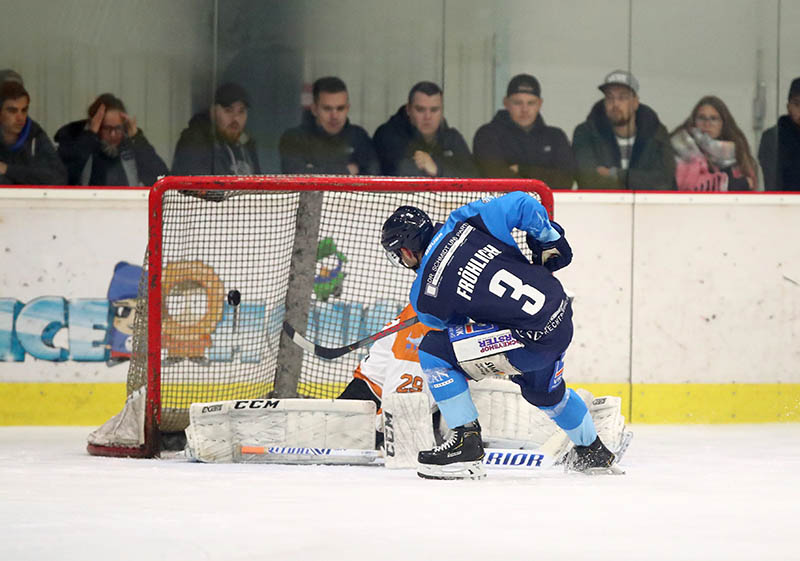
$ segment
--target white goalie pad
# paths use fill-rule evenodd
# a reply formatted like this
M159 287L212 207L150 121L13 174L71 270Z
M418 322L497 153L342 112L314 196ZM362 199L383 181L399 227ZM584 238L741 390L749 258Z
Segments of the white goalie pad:
M562 432L545 413L525 400L521 395L519 385L506 379L496 378L487 378L479 382L470 382L470 391L475 405L478 411L482 430L482 436L487 445L502 448L538 448L558 432Z
M432 448L435 444L432 424L431 403L427 393L420 392L402 393L392 392L384 396L382 403L385 455L385 466L390 469L411 468L417 467L417 455L419 451Z
M580 396L585 400L595 425L598 435L609 450L620 456L625 450L632 434L626 431L625 419L621 412L621 398L616 396L605 396L594 398L589 393L584 391L590 399L585 395Z
M527 402L522 396L518 385L508 380L497 378L487 378L479 382L470 382L470 390L479 415L483 439L487 447L531 449L537 449L557 462L564 458L573 445L566 434L541 410ZM580 388L575 391L584 401L594 422L598 435L609 450L621 457L632 435L626 431L625 419L621 412L621 398L614 396L595 397L587 390Z
M297 457L309 458L312 463L316 455L322 464L329 454L319 454L315 452L332 449L374 450L376 405L372 401L300 399L253 399L191 404L190 409L190 423L186 430L188 458L204 462L226 462L243 461L242 449L262 451L262 461L300 463ZM312 451L286 456L285 448ZM274 448L283 452L269 456L269 451Z
M114 447L130 447L135 448L145 443L144 423L146 387L142 387L129 395L121 412L114 416L88 436L87 440L90 445Z

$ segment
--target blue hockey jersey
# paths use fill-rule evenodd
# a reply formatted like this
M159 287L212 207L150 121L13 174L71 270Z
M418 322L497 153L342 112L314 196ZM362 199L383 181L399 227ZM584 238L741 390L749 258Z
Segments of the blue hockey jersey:
M529 342L559 344L568 343L572 336L571 307L561 284L546 268L531 264L518 247L511 234L515 228L526 231L542 243L556 240L561 236L550 224L545 208L535 199L524 192L513 192L497 198L478 200L456 209L434 235L425 252L410 294L410 300L421 321L431 327L439 329L464 324L471 320L480 323L492 323L515 330L516 334Z

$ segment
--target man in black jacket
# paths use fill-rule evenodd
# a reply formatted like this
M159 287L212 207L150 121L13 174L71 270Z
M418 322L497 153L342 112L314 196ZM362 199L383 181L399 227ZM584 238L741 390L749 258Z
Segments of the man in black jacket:
M214 102L210 110L201 112L192 117L187 128L182 132L175 149L172 171L173 175L248 175L261 173L254 141L245 130L250 103L248 95L242 87L233 83L227 83L218 87L215 93Z
M312 87L313 102L309 110L304 111L301 125L286 131L281 137L279 146L282 173L296 174L379 175L379 163L371 140L364 129L349 122L348 115L350 107L348 93L345 83L337 77L324 77L315 81Z
M512 178L517 177L538 179L555 189L571 189L573 181L573 159L569 141L563 130L546 125L540 113L542 103L540 83L535 77L527 74L519 74L511 79L507 88L507 94L503 101L505 109L498 111L491 122L480 127L474 136L473 147L474 156L482 175L492 178Z
M55 140L58 144L58 153L67 168L70 185L150 186L161 176L168 174L167 167L137 125L135 117L128 115L123 101L110 93L103 93L88 107L88 119L76 121L63 126L56 134Z
M50 140L40 126L27 116L31 97L19 81L6 81L0 85L0 184L23 185L27 184L64 185L67 179L66 172Z
M660 122L656 113L646 105L640 104L638 95L639 83L631 73L621 70L609 73L599 88L604 93L604 99L597 102L592 108L585 122L577 126L574 132L572 146L577 168L577 180L579 188L649 190L675 190L674 174L675 166L674 155L666 129Z
M793 80L790 86L787 104L787 114L780 117L777 124L764 132L761 139L758 157L763 171L765 190L800 191L800 77Z
M461 134L454 128L449 127L443 117L443 99L442 90L433 82L419 82L409 92L407 104L403 106L385 123L378 128L374 136L374 141L383 173L392 176L469 177L478 177L478 171L472 159L468 147Z

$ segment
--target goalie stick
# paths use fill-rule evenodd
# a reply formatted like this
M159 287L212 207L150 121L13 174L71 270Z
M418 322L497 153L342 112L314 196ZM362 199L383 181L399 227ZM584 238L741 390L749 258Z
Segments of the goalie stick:
M286 333L292 341L303 349L316 355L322 358L330 360L338 358L380 339L409 327L419 322L419 318L416 315L403 321L346 346L334 348L326 347L321 346L310 341L302 335L298 333L288 322L284 321L283 328Z

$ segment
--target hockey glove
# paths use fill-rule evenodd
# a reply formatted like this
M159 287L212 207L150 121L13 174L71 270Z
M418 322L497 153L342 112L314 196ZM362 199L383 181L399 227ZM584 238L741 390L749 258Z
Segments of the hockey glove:
M555 222L551 221L551 225L560 235L559 239L549 242L540 242L528 233L526 239L528 245L532 252L532 262L537 265L541 265L553 272L569 265L572 259L572 251L570 246L565 237L563 228Z

